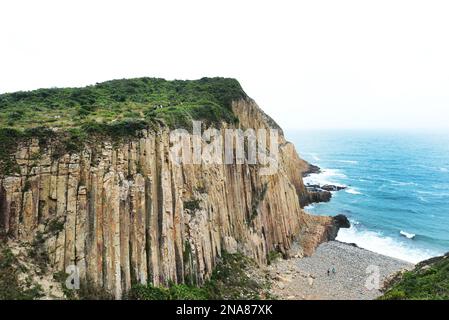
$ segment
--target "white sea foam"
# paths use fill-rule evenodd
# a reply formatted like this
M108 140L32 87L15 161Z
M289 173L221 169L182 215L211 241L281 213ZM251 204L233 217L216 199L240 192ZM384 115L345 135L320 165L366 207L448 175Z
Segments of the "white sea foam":
M418 190L417 193L420 194L436 197L449 197L449 192L444 192L426 191Z
M349 188L345 189L345 193L346 192L350 194L357 195L362 195L362 193L356 189L354 188Z
M416 234L406 232L406 231L401 230L400 233L403 236L409 239L414 239L416 235Z
M412 244L408 245L402 243L398 240L394 240L393 238L385 236L377 232L364 230L359 230L356 224L352 223L351 229L341 229L336 240L348 243L354 243L363 248L374 252L406 261L413 263L416 263L434 256L441 254L441 253L428 250L423 250L412 246Z
M397 186L418 186L418 184L414 182L405 182L401 181L389 180L390 181L392 185Z
M333 160L336 162L351 164L357 164L360 162L353 160Z
M443 167L439 169L441 170L439 171L444 172L449 172L449 169L444 167Z
M345 185L340 183L336 182L337 180L347 178L340 170L334 169L322 169L321 173L313 174L309 175L308 177L304 178L304 183L309 184L315 184L323 186L324 185L334 185L343 187L347 187Z

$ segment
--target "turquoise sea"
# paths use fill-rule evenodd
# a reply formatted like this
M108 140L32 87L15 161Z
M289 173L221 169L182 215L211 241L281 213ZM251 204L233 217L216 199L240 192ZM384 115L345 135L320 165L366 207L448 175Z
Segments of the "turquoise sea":
M323 173L312 175L305 179L305 183L336 184L347 186L346 190L335 192L332 199L329 203L314 204L306 208L310 213L326 215L346 214L352 223L352 228L340 230L337 240L356 244L366 249L414 263L449 251L449 133L366 131L329 131L286 131L287 139L294 143L299 154L308 161L322 168Z

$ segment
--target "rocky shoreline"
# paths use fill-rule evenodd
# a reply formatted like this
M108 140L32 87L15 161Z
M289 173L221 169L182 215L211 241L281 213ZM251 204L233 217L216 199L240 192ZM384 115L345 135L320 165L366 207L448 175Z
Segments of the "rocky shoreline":
M413 264L393 258L378 254L353 245L336 241L330 241L320 245L311 257L296 257L286 260L278 260L266 268L265 272L271 280L271 294L282 300L374 300L383 294L382 289L385 283L394 275L403 270L409 270L413 269Z
M313 203L328 202L332 199L332 192L337 192L345 189L348 187L343 186L327 184L323 185L316 184L312 184L306 183L305 187L307 191L307 198L302 203L304 207ZM308 164L308 168L302 173L303 179L313 174L318 174L322 172L320 167L312 164Z
M346 216L341 214L334 217L331 224L327 229L327 239L322 239L320 244L312 254L304 256L300 254L284 260L279 259L266 267L265 272L271 281L271 294L282 300L372 300L381 296L384 283L400 271L413 269L413 264L369 251L352 244L335 241L340 228L350 228L350 223ZM327 202L331 200L333 192L337 192L347 188L343 186L327 184L323 185L306 183L305 187L307 191L307 205L314 203ZM317 166L308 163L308 168L303 173L303 177L307 177L313 174L318 174L323 171ZM303 243L302 247L306 248Z

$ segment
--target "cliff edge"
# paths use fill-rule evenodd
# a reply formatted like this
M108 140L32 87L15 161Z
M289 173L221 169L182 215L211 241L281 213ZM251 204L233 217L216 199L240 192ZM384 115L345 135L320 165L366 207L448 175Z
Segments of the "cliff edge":
M119 298L135 284L149 282L155 285L165 285L170 282L200 284L210 276L221 252L240 252L260 263L264 265L270 252L276 251L288 256L295 241L300 244L295 254L310 255L319 244L336 237L335 220L330 217L309 216L301 207L301 201L309 196L301 178L308 165L298 156L293 145L287 142L280 130L279 165L275 174L261 175L262 166L251 164L177 164L170 156L170 129L179 126L188 127L188 120L202 120L222 131L227 128L243 129L280 128L233 81L227 82L220 78L172 83L159 79L144 79L115 81L116 91L102 84L84 89L52 89L36 92L0 95L0 109L13 116L20 106L23 110L17 121L7 124L2 117L0 139L4 144L0 161L0 234L4 242L13 241L30 247L30 258L56 272L65 272L69 266L76 266L82 282L104 289ZM22 116L34 107L45 127L35 128ZM66 108L81 124L61 114L47 122L48 113ZM115 117L104 119L103 115L108 106L113 110L121 108ZM134 112L132 121L121 118L125 112ZM206 103L197 97L207 97ZM47 109L49 103L58 105ZM76 98L69 108L72 97Z

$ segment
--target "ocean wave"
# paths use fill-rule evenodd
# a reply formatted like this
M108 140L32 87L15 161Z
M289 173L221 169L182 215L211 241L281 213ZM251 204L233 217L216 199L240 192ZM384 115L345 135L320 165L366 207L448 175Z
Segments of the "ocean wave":
M314 185L314 184L323 186L324 185L333 185L341 187L347 187L344 184L337 182L340 179L344 179L348 177L338 169L322 169L320 173L312 174L303 179L305 184L310 184Z
M403 236L409 239L414 239L416 235L416 234L406 232L406 231L401 230L400 233Z
M308 211L306 210L312 210L316 207L312 204L310 204L306 206L305 205L304 210Z
M418 196L418 198L421 202L428 203L430 202L422 196Z
M440 255L442 253L417 248L400 242L400 241L373 231L365 230L361 230L353 223L350 229L342 229L340 230L336 240L348 243L355 243L360 247L374 252L399 259L413 263L416 263L434 256Z
M449 183L445 182L443 183L436 183L431 185L431 186L433 189L444 190L449 190Z
M414 167L416 167L430 171L434 171L445 172L445 173L449 172L449 168L445 167L433 166L425 165L421 165L417 164L419 165L414 165Z
M418 186L418 184L414 182L405 182L401 181L389 180L390 181L392 185L397 186Z
M360 162L353 160L334 160L334 162L344 163L349 164L357 164Z
M357 195L361 195L364 193L362 193L356 189L354 188L348 188L344 190L346 191L345 192L349 193L350 194Z
M307 153L307 155L310 155L315 161L319 161L321 160L317 154L315 153Z
M349 219L350 221L351 226L358 226L362 224L359 222L359 221L351 219Z
M445 192L429 191L417 190L419 191L415 191L419 194L431 196L436 197L447 197L449 196L449 192Z

